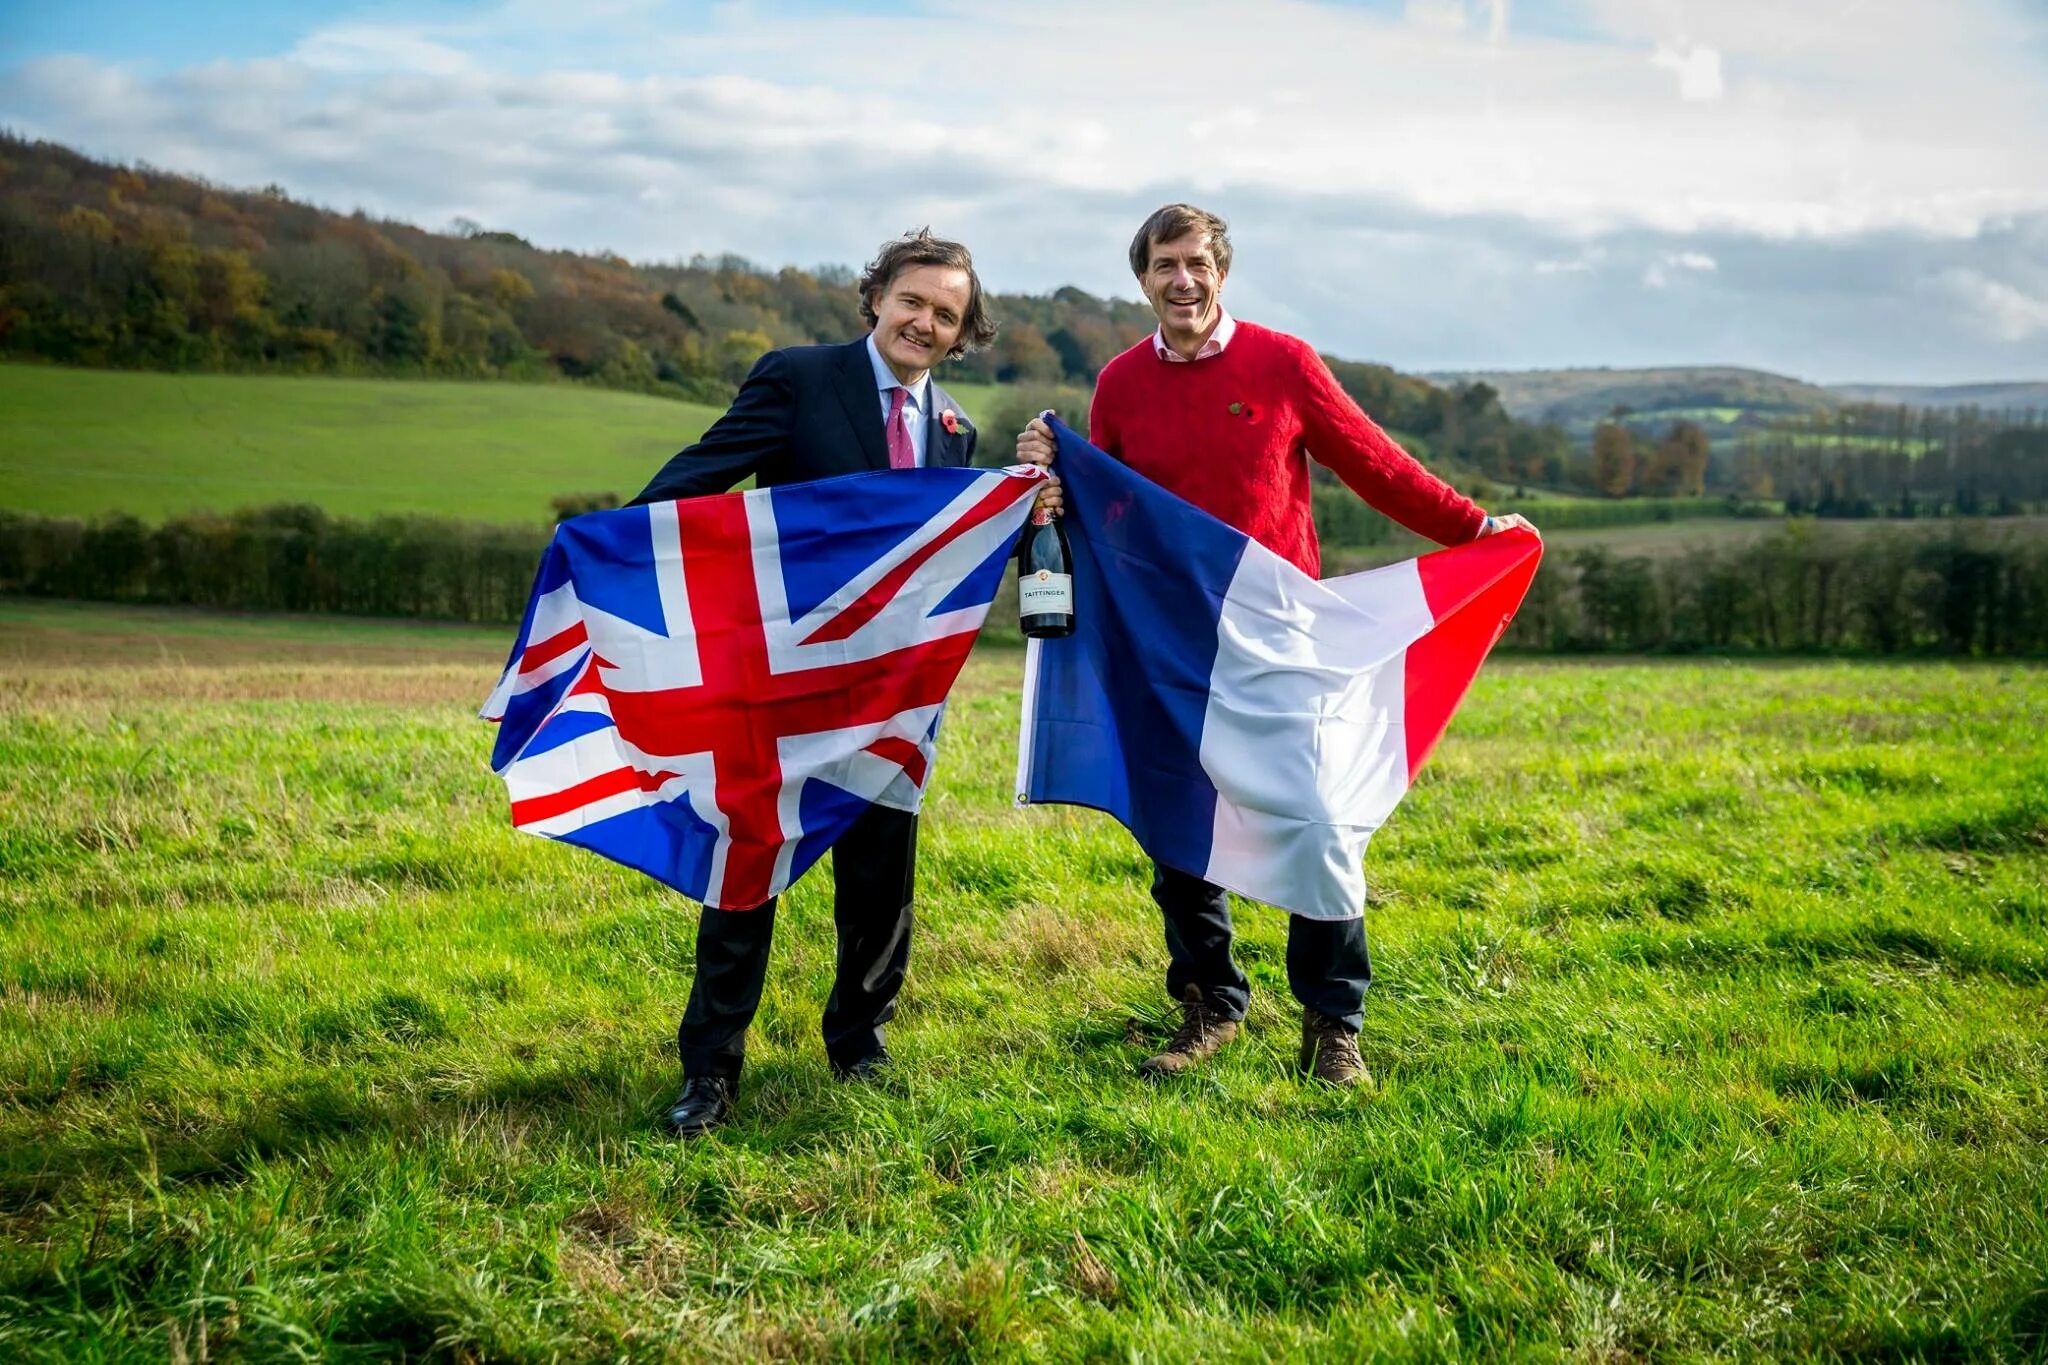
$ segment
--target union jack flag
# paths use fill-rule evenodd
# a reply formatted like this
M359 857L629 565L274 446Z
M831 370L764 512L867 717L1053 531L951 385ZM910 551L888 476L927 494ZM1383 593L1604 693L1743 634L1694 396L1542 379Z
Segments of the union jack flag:
M586 847L721 909L752 909L791 885L871 803L916 811L929 776L943 702L985 617L1042 471L1026 466L1003 470L944 468L890 471L587 514L556 528L505 671L481 715L501 723L491 763L507 784L516 828Z

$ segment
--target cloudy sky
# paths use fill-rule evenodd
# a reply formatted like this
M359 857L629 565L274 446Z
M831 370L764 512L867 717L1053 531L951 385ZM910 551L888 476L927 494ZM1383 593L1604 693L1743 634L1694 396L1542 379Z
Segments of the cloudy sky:
M1824 381L2048 378L2048 0L1003 0L889 4L504 0L312 5L295 0L90 0L32 7L0 1L0 122L20 133L246 186L278 181L301 198L442 227L458 214L549 244L657 259L734 250L764 264L858 263L884 236L924 222L968 241L995 288L1135 294L1122 255L1135 224L1159 202L1188 197L1231 218L1238 259L1225 296L1239 314L1304 334L1328 351L1417 369L1713 362L1751 364Z

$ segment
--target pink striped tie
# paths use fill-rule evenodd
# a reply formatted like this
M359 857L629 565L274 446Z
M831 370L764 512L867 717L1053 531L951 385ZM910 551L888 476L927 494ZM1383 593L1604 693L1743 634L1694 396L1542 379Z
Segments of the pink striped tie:
M891 402L887 426L887 447L890 469L911 469L915 465L914 447L909 433L902 419L908 391L900 385L891 389Z

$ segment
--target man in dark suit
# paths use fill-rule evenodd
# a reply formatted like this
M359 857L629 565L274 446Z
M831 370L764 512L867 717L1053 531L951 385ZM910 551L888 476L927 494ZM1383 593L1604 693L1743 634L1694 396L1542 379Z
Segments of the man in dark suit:
M850 343L771 350L757 362L726 413L694 444L674 455L633 502L637 504L725 492L750 475L763 487L888 468L970 464L977 437L958 406L928 375L934 363L991 343L996 331L968 251L925 230L887 243L860 279L861 312L872 331ZM838 973L821 1021L828 1058L841 1079L866 1079L888 1056L882 1038L905 975L910 947L917 817L907 812L872 805L833 847ZM772 900L743 912L704 907L697 936L696 976L678 1034L685 1085L663 1119L675 1136L698 1135L729 1117L742 1064L745 1032L759 1006L777 903Z

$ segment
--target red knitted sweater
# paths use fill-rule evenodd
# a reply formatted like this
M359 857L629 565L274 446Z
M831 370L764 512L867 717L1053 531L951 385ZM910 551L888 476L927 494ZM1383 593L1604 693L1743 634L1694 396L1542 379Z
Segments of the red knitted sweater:
M1222 354L1185 364L1159 358L1151 336L1110 361L1100 375L1090 414L1091 441L1162 486L1265 545L1312 576L1319 575L1319 548L1311 514L1309 458L1331 469L1372 507L1419 534L1446 546L1473 540L1482 529L1485 513L1402 450L1344 392L1311 346L1292 336L1240 321Z

